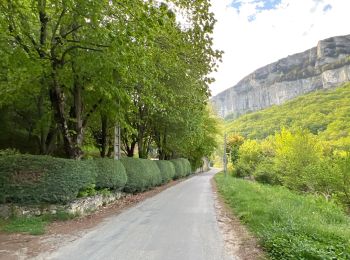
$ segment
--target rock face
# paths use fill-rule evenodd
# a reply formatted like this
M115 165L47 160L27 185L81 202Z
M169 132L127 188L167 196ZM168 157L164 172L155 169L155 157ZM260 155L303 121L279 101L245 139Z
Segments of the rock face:
M236 85L228 89L213 97L211 100L220 115L224 117L230 114L234 117L253 111L259 110L274 105L278 105L298 96L320 89L324 89L336 87L345 82L350 81L350 35L334 37L320 41L317 46L304 52L295 54L268 65L257 70L243 79Z

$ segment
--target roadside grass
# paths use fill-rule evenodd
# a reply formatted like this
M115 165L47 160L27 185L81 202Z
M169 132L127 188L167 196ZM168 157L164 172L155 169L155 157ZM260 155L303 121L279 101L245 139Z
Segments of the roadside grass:
M265 250L269 255L271 259L350 259L350 217L339 207L331 202L327 202L324 198L310 195L302 195L294 193L283 187L265 185L231 177L230 175L225 179L224 175L221 173L215 176L219 192L233 211L250 230L259 238L262 245Z
M55 214L47 214L40 216L29 216L13 217L6 219L0 218L0 231L8 233L27 233L31 235L41 235L45 233L46 226L52 222L57 221L64 221L75 218L77 216L64 212L58 212Z

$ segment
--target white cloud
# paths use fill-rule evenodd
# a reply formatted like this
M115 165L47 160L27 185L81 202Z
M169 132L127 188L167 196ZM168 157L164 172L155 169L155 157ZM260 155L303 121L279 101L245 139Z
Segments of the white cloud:
M275 9L259 11L255 10L257 5L246 0L241 6L239 11L231 6L232 0L212 0L212 10L215 14L218 21L214 33L214 43L216 48L224 51L223 62L220 66L218 72L213 74L217 81L211 85L212 94L214 95L234 85L244 77L258 68L295 53L300 52L315 46L319 40L334 36L341 35L350 34L350 30L347 20L350 4L350 0L283 0ZM255 19L249 22L247 18L255 16Z

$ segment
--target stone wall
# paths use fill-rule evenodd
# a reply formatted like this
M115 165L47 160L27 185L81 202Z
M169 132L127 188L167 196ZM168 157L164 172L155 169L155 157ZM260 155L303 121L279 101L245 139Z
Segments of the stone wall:
M0 217L7 218L11 216L39 216L45 214L55 214L58 212L65 212L74 215L85 215L94 211L105 205L112 203L121 198L127 196L125 193L120 192L117 192L106 195L97 195L89 197L81 198L77 199L66 205L29 205L7 204L0 204Z

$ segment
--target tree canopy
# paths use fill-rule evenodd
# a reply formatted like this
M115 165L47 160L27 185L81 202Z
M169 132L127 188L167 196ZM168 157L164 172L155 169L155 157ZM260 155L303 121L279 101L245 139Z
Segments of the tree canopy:
M208 76L215 68L222 52L214 49L211 35L215 21L213 14L209 11L210 4L208 0L195 1L175 0L164 1L120 0L85 1L81 0L9 0L0 2L0 103L2 130L1 148L11 147L26 152L57 155L78 159L84 156L84 146L91 144L99 148L101 157L111 155L113 125L117 123L122 127L123 150L132 157L136 146L140 157L146 158L152 149L157 149L159 157L163 159L192 154L195 160L211 152L215 133L214 119L207 108L207 101L210 94L208 86L213 80Z

